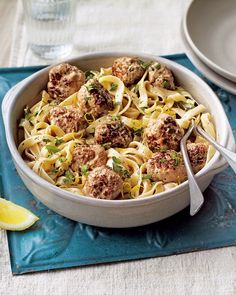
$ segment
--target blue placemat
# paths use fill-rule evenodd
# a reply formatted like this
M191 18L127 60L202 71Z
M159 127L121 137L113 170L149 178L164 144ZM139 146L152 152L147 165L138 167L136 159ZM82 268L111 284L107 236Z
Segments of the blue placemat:
M230 167L215 177L213 181L204 194L206 200L201 212L194 217L189 217L189 209L184 210L172 217L160 222L147 226L130 229L104 229L74 222L56 214L37 201L28 191L20 179L13 164L6 144L2 121L1 126L0 148L1 152L1 180L0 185L1 193L6 198L31 210L40 217L40 221L30 229L23 232L8 232L8 239L11 261L12 272L15 274L84 265L168 255L232 245L236 245L236 178ZM0 96L1 100L9 88L42 67L28 67L26 68L16 68L0 69ZM236 96L230 94L207 81L222 101L232 127L236 128ZM168 56L168 58L185 66L201 76L184 54Z

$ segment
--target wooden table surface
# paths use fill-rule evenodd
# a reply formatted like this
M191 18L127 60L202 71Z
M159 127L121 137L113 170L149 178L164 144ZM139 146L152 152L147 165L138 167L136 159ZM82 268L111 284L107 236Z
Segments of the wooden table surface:
M183 295L196 294L204 294L221 295L236 294L236 247L232 247L207 251L143 260L77 268L16 276L11 275L9 257L7 246L6 233L0 230L0 295L32 295L37 294L44 295L48 294L52 295L69 294L94 294L123 294L149 295L154 294L179 294ZM0 46L1 50L0 61L0 67L7 67L9 63L12 38L13 23L16 11L16 0L0 0Z

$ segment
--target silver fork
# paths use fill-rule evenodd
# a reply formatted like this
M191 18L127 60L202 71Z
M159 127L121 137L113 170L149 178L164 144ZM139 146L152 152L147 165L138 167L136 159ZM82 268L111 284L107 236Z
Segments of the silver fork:
M218 150L228 163L234 171L236 174L236 153L229 150L219 144L210 136L204 131L201 127L197 126L194 125L196 131L204 138L210 143Z
M192 122L192 124L186 133L183 137L180 144L183 157L187 173L189 183L190 197L190 215L192 216L196 214L199 210L204 202L204 198L202 193L195 179L195 178L191 165L188 155L186 146L186 142L194 129L197 132L217 149L226 160L231 167L234 171L236 174L236 153L232 151L227 149L221 145L219 144L210 136L199 126L196 126L194 122Z
M199 211L204 202L204 198L202 193L195 179L195 178L191 165L187 151L186 142L189 137L194 129L195 129L195 125L193 123L181 140L180 145L183 158L186 169L189 185L190 197L190 215L193 216Z

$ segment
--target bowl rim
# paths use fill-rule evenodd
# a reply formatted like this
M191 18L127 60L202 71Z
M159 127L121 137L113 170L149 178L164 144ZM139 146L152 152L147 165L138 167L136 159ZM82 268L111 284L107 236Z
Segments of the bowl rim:
M20 171L22 173L33 182L44 189L49 190L56 195L64 199L78 203L78 202L97 207L129 207L145 205L173 197L175 195L188 189L188 182L187 180L176 187L164 192L146 197L132 199L118 200L114 200L98 199L87 196L75 194L58 187L50 183L41 177L31 169L28 167L19 153L12 134L11 117L10 115L16 99L21 96L22 92L39 76L49 71L50 68L58 64L65 62L73 64L77 63L81 60L88 58L90 59L107 58L116 58L122 56L137 56L144 59L151 60L156 60L168 65L183 72L200 85L207 91L210 96L215 98L214 102L222 111L221 115L225 117L222 123L227 131L222 135L221 144L226 145L228 141L229 131L228 121L223 108L215 93L213 91L203 80L190 70L179 64L171 60L161 57L145 53L123 52L118 51L114 52L98 52L81 55L68 59L64 59L39 71L28 77L24 84L14 91L9 102L5 116L4 122L7 142L12 157L16 166ZM209 172L219 160L221 157L217 151L207 165L196 174L196 179L206 176L207 172Z

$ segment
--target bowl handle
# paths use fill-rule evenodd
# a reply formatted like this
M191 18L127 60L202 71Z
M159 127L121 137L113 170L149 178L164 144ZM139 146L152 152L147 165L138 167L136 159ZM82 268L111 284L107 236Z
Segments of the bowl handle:
M13 87L9 90L8 91L5 95L2 102L2 114L4 125L5 123L6 117L6 113L8 108L11 96L12 92L13 94L14 89L17 85Z
M2 101L2 114L4 125L6 120L6 115L8 111L10 103L11 103L11 99L13 96L13 94L17 88L26 82L28 78L25 79L18 83L10 89L8 91L5 95Z

